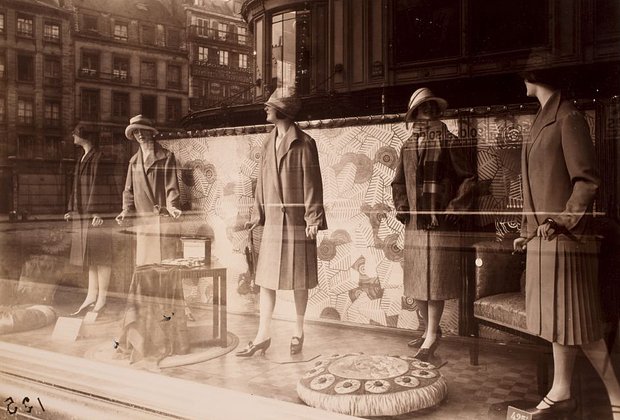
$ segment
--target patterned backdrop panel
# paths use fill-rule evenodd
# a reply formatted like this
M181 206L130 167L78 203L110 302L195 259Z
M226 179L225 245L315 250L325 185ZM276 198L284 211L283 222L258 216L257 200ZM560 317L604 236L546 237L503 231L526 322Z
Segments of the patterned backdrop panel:
M396 219L392 200L391 185L402 144L409 137L404 123L304 129L317 143L324 187L324 201L329 228L317 235L319 284L310 294L308 317L413 329L422 327L414 302L403 297L403 227ZM180 169L181 196L186 213L184 225L189 233L201 228L213 236L212 255L228 268L232 286L247 270L244 252L249 237L243 225L250 219L261 148L268 134L259 133L230 136L189 138L163 141L163 145L175 153ZM478 209L481 213L476 224L481 228L497 225L498 230L518 227L518 214L522 205L520 182L520 152L522 142L528 137L533 115L505 115L444 120L450 131L470 140L474 146L479 179ZM232 311L257 311L255 294L239 294L235 286L229 288L228 304ZM458 324L458 301L449 301L441 324L447 331L457 332ZM290 293L282 293L275 312L289 316L294 314L294 302ZM254 233L254 246L260 252L261 229Z

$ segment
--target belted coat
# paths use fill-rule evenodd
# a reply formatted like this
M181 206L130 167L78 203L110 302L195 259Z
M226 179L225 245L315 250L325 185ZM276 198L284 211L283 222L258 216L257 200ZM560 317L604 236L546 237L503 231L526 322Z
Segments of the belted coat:
M161 262L162 259L174 257L177 238L174 234L174 228L169 217L164 217L158 214L158 209L164 209L168 207L179 208L180 196L176 168L176 162L174 154L155 143L154 153L150 154L145 161L141 149L130 159L123 196L123 210L135 213L137 238L136 253L136 265L142 265Z
M320 231L328 228L323 203L323 188L316 142L293 123L285 134L277 150L275 149L277 129L273 130L264 143L262 150L262 156L258 173L252 222L264 226L256 272L256 284L269 289L309 289L318 285L316 239L307 238L305 232L307 226L316 225Z
M594 149L587 122L582 114L568 101L562 99L560 92L556 92L538 113L533 123L529 140L522 149L522 175L524 208L521 236L531 239L527 246L526 281L526 309L528 330L546 340L566 345L578 345L597 340L602 336L600 306L600 296L598 286L598 245L592 230L592 208L600 181L596 170ZM549 217L568 230L569 234L562 234L549 241L536 236L537 228Z

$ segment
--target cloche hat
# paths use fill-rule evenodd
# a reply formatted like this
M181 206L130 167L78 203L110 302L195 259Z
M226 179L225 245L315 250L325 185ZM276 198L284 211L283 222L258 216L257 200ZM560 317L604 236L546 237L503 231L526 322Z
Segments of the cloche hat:
M153 122L149 119L140 114L131 118L129 124L125 130L125 134L126 138L130 140L134 140L133 132L138 129L151 130L155 135L159 131L153 127Z
M265 103L265 105L269 105L293 120L301 108L301 101L298 97L293 89L288 89L286 90L282 87L276 89Z
M409 101L408 110L405 116L405 121L410 121L413 113L419 105L425 102L432 101L436 102L441 112L445 111L447 107L447 101L441 98L435 96L430 89L424 87L416 90L411 96Z

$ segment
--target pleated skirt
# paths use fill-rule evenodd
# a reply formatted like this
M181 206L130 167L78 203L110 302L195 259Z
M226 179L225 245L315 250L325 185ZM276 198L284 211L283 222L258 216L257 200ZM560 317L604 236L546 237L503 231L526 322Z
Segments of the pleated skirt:
M404 261L404 295L417 300L445 300L459 298L461 294L461 266L462 250L460 233L455 231L428 231L408 228L405 234Z
M551 241L547 241L537 237L529 242L527 248L526 281L526 310L528 331L546 340L564 345L582 345L602 338L603 330L598 279L598 252L599 244L595 238L589 238L576 241L561 236Z

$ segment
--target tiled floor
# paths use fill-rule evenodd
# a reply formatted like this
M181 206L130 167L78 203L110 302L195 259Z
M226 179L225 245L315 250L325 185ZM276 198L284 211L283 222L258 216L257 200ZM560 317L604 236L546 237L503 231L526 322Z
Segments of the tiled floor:
M300 376L313 366L314 357L337 353L362 352L367 354L412 355L406 344L409 338L400 331L311 323L306 327L306 342L302 354L293 359L287 354L293 323L275 319L272 325L272 346L264 357L236 358L234 352L200 363L161 370L161 374L276 399L302 404L296 393L296 383ZM498 402L522 399L537 400L534 354L520 353L518 348L482 344L479 367L470 365L466 338L448 337L443 340L434 363L439 365L445 363L441 370L448 382L449 396L436 408L381 419L487 419L490 405ZM1 337L2 340L82 357L95 347L107 341L111 344L120 327L120 314L116 321L102 324L90 334L70 345L50 341L52 326L43 329ZM611 419L608 401L601 383L585 360L580 359L575 380L575 392L581 399L581 410L576 418L587 419ZM241 347L254 336L258 321L257 317L245 315L229 315L229 330L239 338ZM199 313L199 319L209 319L209 313ZM121 303L112 307L123 308ZM619 360L615 352L615 362Z

